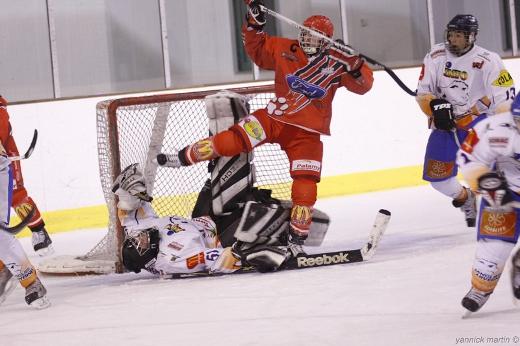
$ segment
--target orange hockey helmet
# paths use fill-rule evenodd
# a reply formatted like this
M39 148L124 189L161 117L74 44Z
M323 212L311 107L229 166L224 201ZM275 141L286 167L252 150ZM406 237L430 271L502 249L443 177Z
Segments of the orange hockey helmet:
M307 31L301 28L299 38L299 43L301 47L307 55L311 56L315 55L319 53L327 46L325 40L314 36ZM332 38L334 31L334 27L332 23L328 17L321 15L314 15L309 17L303 22L303 26L307 27L319 32L328 37Z

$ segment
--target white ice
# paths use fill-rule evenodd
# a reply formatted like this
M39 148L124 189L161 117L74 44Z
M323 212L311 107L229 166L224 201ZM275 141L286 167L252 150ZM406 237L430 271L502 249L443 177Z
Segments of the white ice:
M376 254L369 262L267 274L250 274L221 277L174 280L159 280L148 274L116 274L101 276L64 277L42 276L53 307L39 311L29 309L23 301L24 291L19 287L0 307L0 345L282 345L446 345L469 344L514 344L514 337L520 337L520 308L514 305L510 287L509 264L495 292L483 308L468 319L461 319L463 309L459 302L469 288L471 268L475 246L475 231L465 227L462 213L451 206L450 201L426 186L321 200L317 206L331 215L332 223L322 250L338 250L362 247L378 208L384 208L392 211L392 218ZM91 230L53 235L57 254L82 254L101 238L104 230ZM24 237L23 243L33 262L39 261L30 248L29 239Z

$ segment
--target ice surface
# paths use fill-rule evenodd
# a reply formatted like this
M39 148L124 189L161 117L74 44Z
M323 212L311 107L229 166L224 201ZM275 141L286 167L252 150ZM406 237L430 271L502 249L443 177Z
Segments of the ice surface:
M146 273L78 277L42 276L42 280L47 287L53 306L47 310L35 311L28 308L23 301L24 290L18 288L0 307L0 345L309 345L443 345L470 344L470 338L483 338L479 344L493 343L491 338L510 337L520 337L520 308L513 306L508 266L495 292L483 309L463 321L460 301L469 288L475 241L475 230L466 228L463 214L451 206L450 201L427 186L322 200L316 205L331 216L331 227L321 250L328 251L362 247L378 209L384 208L392 211L392 219L376 254L369 262L275 273L175 280L159 280ZM93 246L105 233L103 229L52 235L58 254L81 254ZM39 261L30 248L30 239L25 237L22 241L34 264Z

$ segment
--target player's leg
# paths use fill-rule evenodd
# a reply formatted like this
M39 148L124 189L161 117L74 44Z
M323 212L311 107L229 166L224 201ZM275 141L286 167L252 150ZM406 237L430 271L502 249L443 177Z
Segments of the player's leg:
M292 205L290 219L289 242L293 244L302 245L305 240L308 236L312 220L313 207L317 198L317 183L319 182L321 174L321 164L323 152L323 146L320 140L319 134L307 132L301 129L290 126L286 126L280 133L279 141L282 147L286 152L288 156L290 164L290 174L293 179L291 194Z
M34 214L28 224L28 226L32 233L32 240L34 251L41 256L45 256L54 253L52 245L52 241L45 227L45 224L41 216L41 214L36 204L28 194L24 186L23 178L20 161L15 161L11 163L14 180L14 186L12 202L12 206L18 216L22 219L28 214L31 209L35 210ZM18 156L19 154L14 140L12 136L9 136L6 142L6 151L9 156Z
M460 208L465 215L466 222L469 227L474 227L476 220L476 199L474 194L469 188L463 187L456 178L458 171L456 163L456 155L458 147L452 132L440 130L433 130L429 137L425 155L423 171L423 179L430 182L432 187L436 190L452 199L452 203L455 207ZM459 130L460 141L463 135Z
M472 312L479 310L487 301L494 290L499 280L504 268L506 262L511 252L514 247L514 243L508 242L502 240L481 238L478 242L472 269L471 288L461 301L463 307Z

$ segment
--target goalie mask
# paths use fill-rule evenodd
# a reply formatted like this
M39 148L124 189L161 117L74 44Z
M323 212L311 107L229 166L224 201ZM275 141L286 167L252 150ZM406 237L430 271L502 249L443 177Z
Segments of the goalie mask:
M461 15L459 14L452 18L447 25L445 33L445 47L453 54L457 56L462 56L472 48L473 48L479 28L477 19L472 15Z
M306 30L301 28L299 36L299 42L300 46L303 50L308 56L313 56L325 50L328 46L324 39L316 37ZM324 35L330 38L332 38L334 30L333 24L328 17L320 15L314 15L309 17L303 22L303 26L307 27Z
M143 230L136 235L131 237L127 237L123 243L122 252L123 265L127 270L139 273L143 269L149 270L154 263L159 251L159 231L154 228Z

